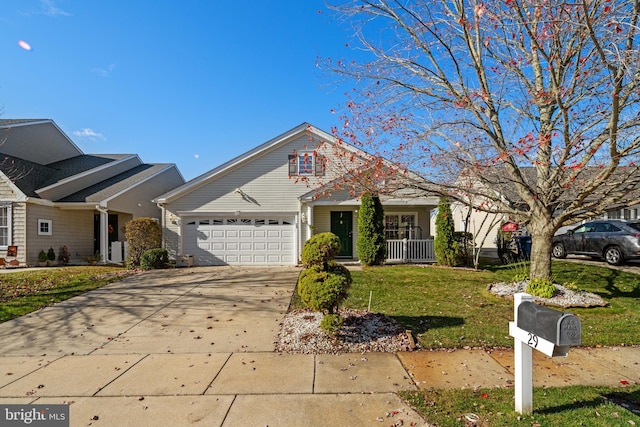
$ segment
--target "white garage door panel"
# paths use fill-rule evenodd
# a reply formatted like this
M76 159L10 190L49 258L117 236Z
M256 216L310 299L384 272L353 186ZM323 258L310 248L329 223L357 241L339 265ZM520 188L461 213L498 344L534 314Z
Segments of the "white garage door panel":
M293 218L228 218L224 219L216 218L204 218L185 222L184 229L184 254L194 255L195 265L295 265L294 246L296 233L293 223Z

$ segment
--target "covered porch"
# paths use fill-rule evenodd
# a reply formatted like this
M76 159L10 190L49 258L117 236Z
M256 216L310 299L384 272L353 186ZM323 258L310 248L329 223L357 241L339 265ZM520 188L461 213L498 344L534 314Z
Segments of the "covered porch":
M431 224L431 211L437 208L437 199L430 197L404 199L382 199L385 218L385 237L387 244L387 263L424 263L435 262ZM299 248L314 234L325 232L332 232L340 238L342 249L337 261L358 261L356 246L358 235L358 217L360 206L360 199L332 200L315 200L301 201L300 213L299 236Z

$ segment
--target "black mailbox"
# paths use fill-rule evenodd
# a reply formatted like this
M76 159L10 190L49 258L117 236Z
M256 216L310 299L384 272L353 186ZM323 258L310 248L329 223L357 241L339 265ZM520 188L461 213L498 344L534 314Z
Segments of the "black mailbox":
M517 327L553 343L557 346L579 346L581 343L581 321L574 315L570 313L564 313L542 306L529 302L523 302L518 307Z

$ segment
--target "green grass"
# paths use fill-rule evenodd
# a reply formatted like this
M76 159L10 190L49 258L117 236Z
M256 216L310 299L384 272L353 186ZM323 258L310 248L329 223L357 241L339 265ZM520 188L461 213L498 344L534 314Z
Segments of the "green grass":
M490 283L510 281L516 272L513 266L499 266L483 271L433 267L398 266L369 267L359 271L351 271L354 281L344 307L367 310L371 291L371 311L383 313L394 318L402 325L413 332L422 348L441 348L513 346L513 338L508 336L508 322L513 320L513 301L492 295L486 288ZM601 308L572 308L565 310L576 314L582 321L582 342L584 346L640 344L640 276L607 268L566 262L553 262L554 281L559 283L574 282L580 289L598 294L608 302L609 306Z
M12 319L75 296L119 280L133 272L120 267L106 266L96 266L86 267L75 267L51 268L39 270L22 271L0 274L0 323Z
M430 423L439 427L458 426L512 426L516 425L529 426L591 426L595 427L606 426L623 426L640 425L640 385L621 388L576 386L557 388L535 388L533 392L533 413L525 415L517 414L514 409L514 390L503 388L472 390L449 390L405 391L398 393ZM477 416L478 421L474 424L465 421L467 416Z

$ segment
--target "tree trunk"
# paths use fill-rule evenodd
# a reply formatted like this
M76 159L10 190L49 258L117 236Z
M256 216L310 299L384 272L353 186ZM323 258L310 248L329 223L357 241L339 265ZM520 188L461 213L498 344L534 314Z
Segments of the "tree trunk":
M554 232L550 219L541 215L533 217L529 225L529 230L531 234L532 240L530 274L530 278L551 279L551 262L552 244Z

